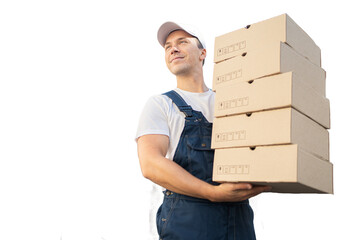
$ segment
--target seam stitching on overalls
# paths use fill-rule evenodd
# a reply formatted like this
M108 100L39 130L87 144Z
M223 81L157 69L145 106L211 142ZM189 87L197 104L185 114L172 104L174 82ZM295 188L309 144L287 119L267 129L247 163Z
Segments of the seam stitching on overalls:
M175 197L171 202L171 205L170 210L167 216L166 215L166 220L162 228L161 233L161 238L163 238L163 236L169 221L170 220L176 205L179 200L179 197Z

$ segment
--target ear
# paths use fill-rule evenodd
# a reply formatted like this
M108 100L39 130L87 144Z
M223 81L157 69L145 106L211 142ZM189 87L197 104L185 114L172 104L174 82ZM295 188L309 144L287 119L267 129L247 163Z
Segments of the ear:
M205 59L206 57L206 53L207 55L206 49L201 49L200 59L201 61Z

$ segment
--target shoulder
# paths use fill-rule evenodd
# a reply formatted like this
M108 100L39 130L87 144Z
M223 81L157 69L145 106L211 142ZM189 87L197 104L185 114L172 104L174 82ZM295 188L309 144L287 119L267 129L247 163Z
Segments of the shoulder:
M149 97L146 103L146 107L156 108L165 110L169 110L171 106L172 102L170 98L165 95L161 94L157 94L155 95L151 95L153 96Z
M159 114L164 115L168 117L171 117L174 113L178 113L179 111L175 104L174 104L172 99L167 96L163 94L157 94L150 97L149 97L145 105L144 110L146 112L152 114Z

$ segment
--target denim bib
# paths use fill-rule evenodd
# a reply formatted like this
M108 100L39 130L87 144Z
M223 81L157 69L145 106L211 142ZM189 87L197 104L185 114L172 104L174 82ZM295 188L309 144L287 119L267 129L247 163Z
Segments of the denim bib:
M157 213L157 227L160 239L161 240L252 240L256 239L253 223L253 212L247 200L245 201L233 203L215 203L208 200L187 196L166 190L164 193L164 200ZM182 98L176 91L171 91L163 94L170 98L185 115L185 125L179 140L177 148L174 155L173 161L178 164L194 176L210 184L216 185L219 184L212 181L212 176L214 152L211 148L212 123L208 122L201 112L193 110Z

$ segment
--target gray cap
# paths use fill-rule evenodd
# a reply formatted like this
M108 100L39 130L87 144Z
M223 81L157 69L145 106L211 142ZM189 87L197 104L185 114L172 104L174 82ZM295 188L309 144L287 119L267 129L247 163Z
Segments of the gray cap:
M205 41L203 39L200 32L199 31L196 27L189 25L182 24L180 25L176 23L172 22L165 22L165 23L161 25L158 31L157 36L160 45L164 47L167 38L170 33L177 30L182 30L186 32L194 37L198 39L204 49L206 49Z

